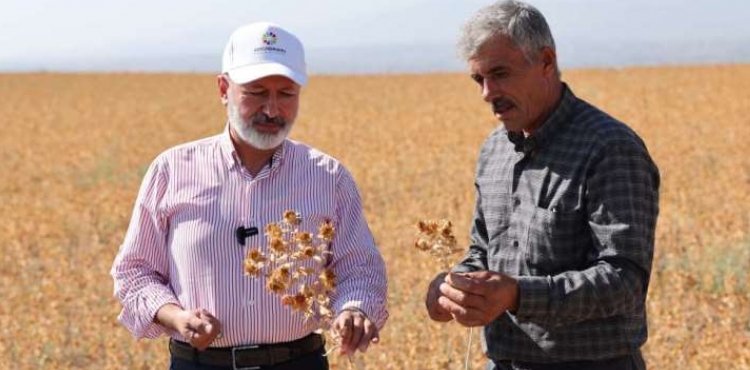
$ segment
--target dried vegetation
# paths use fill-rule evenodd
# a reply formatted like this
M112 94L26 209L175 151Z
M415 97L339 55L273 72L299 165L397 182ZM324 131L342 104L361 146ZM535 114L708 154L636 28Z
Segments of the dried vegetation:
M164 148L222 131L224 119L212 75L142 75L138 74L64 75L42 74L0 75L0 199L0 369L158 369L167 367L167 341L136 341L115 320L120 305L114 300L108 271L127 226L139 182L149 162ZM650 338L644 350L651 369L750 369L750 360L750 146L750 66L646 68L611 70L565 71L564 76L578 94L630 124L644 138L661 170L663 182L656 254L648 303ZM390 279L390 319L378 345L367 353L362 362L367 369L454 369L462 367L466 329L429 322L423 306L424 289L439 269L429 255L414 253L413 224L422 216L451 219L460 246L467 240L473 201L473 172L479 146L496 124L467 76L450 73L412 76L314 77L303 95L302 111L292 137L312 144L342 160L353 173L363 196L368 221L385 258ZM478 344L472 349L473 368L478 369L485 363ZM333 358L333 369L346 367L344 360Z

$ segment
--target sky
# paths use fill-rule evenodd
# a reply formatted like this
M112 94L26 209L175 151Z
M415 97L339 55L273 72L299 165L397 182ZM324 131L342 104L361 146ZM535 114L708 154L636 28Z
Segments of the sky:
M389 1L303 0L141 0L119 1L87 0L52 1L28 0L0 0L0 71L185 71L214 72L219 69L222 50L230 33L239 25L262 20L274 22L292 31L304 42L307 51L309 68L312 73L369 73L459 71L465 67L455 54L455 42L461 25L474 12L491 1L463 0L395 0ZM750 0L537 0L529 1L545 14L557 43L559 62L563 68L672 64L750 63Z

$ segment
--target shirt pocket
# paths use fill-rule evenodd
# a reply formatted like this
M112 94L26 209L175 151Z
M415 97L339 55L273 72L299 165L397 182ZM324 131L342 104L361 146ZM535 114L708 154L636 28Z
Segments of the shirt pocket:
M510 195L503 193L495 193L491 194L483 194L481 197L481 209L483 214L489 241L495 239L508 229L510 221L510 209L509 205L510 199Z
M555 209L535 208L533 217L529 227L529 235L527 243L526 259L534 270L539 274L554 274L580 267L584 263L590 244L587 219L584 210L578 209L567 211L560 211Z

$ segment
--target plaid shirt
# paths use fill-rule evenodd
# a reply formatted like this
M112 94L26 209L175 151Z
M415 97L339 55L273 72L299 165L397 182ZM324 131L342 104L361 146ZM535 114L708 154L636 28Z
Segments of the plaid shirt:
M659 173L641 139L627 126L575 96L566 85L560 103L541 128L528 138L508 132L501 126L493 132L481 149L476 175L476 203L471 235L472 244L465 258L453 271L492 270L517 278L519 286L519 307L515 314L506 312L484 328L483 348L491 359L546 363L582 360L597 360L626 355L635 352L647 339L645 303L653 255L655 226L658 212Z

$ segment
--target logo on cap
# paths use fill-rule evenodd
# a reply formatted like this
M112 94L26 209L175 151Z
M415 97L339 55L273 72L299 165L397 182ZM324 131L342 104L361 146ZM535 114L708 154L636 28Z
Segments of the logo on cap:
M267 31L263 36L262 38L262 42L266 45L273 45L277 42L278 38L278 37L275 33L271 31Z

